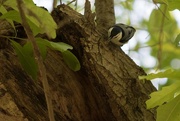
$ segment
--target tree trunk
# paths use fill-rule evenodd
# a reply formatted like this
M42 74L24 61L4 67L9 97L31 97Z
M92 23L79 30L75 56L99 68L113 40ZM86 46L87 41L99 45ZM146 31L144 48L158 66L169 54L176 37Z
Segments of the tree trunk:
M99 33L95 29L92 21L73 10L69 7L64 5L59 5L52 13L53 18L58 23L57 37L54 41L62 41L74 46L73 52L78 58L81 63L81 70L77 72L70 70L65 64L60 53L55 51L49 50L45 62L44 61L47 71L47 75L53 99L53 104L56 121L131 121L155 121L155 111L146 109L145 101L149 98L148 95L155 89L149 81L143 82L138 79L138 75L145 75L145 72L130 59L122 50L110 43L107 43ZM1 71L0 76L1 80L13 98L18 107L29 121L48 121L48 116L47 109L44 95L41 82L40 80L34 81L23 71L11 46L3 37L1 40L0 56L0 69ZM13 31L7 29L7 33Z

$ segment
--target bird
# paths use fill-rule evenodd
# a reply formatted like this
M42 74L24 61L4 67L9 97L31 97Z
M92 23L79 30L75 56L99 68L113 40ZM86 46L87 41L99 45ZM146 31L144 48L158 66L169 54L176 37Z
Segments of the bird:
M120 23L116 24L110 27L108 31L108 41L110 41L114 44L118 46L122 46L121 47L125 44L133 37L135 32L136 32L136 29L131 26L123 24L124 23Z

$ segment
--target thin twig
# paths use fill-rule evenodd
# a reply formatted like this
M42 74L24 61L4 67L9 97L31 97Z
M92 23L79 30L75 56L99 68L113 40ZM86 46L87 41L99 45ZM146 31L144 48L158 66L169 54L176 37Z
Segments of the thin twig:
M52 5L53 9L56 8L57 4L57 0L53 0L53 7Z
M169 20L169 19L161 9L157 4L155 4L158 9L162 14L165 18L166 17L167 20ZM167 8L167 5L166 6Z
M67 6L76 1L77 0L73 0L68 3L67 2Z
M1 37L9 39L12 38L13 39L26 40L28 39L18 37L14 36L16 37L11 36L1 35L0 36Z
M53 108L52 103L50 91L48 81L46 75L46 71L45 67L43 63L42 57L41 57L39 49L37 45L31 29L28 23L27 22L26 17L24 11L24 9L26 9L24 6L24 4L22 0L17 0L17 3L20 14L22 20L22 24L28 37L28 40L30 40L33 46L33 50L34 56L39 68L39 79L43 81L42 82L43 86L46 99L48 111L50 121L55 121L54 116Z
M77 4L78 0L76 0L75 5L75 9L77 12Z

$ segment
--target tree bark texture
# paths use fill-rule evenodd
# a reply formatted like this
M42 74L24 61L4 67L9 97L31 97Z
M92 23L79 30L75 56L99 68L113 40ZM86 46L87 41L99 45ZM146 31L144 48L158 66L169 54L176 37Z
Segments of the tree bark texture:
M55 51L49 50L45 62L44 61L47 71L47 75L53 100L53 104L56 121L154 121L156 113L153 109L148 111L146 108L145 101L149 98L148 95L155 89L149 81L143 82L138 79L138 75L145 75L145 72L130 59L122 50L110 43L108 43L103 39L102 35L98 33L92 24L93 22L89 19L73 10L69 6L61 5L52 11L52 15L54 19L58 24L57 37L54 41L63 41L73 46L74 48L72 52L77 56L81 63L81 70L75 73L66 66L60 53ZM47 109L41 82L40 80L34 81L24 72L11 45L6 39L2 38L1 41L0 56L0 79L12 96L15 102L24 115L26 117L31 121L48 121L48 116ZM12 29L8 29L5 33L12 33ZM0 31L2 34L7 35Z
M114 0L95 0L95 6L96 16L97 30L103 33L107 32L108 29L115 24L115 20L114 5Z

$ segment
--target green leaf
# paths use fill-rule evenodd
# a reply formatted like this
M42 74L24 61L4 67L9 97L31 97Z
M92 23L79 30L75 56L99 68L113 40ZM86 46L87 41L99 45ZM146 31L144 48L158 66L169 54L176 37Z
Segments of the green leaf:
M173 60L175 57L180 58L180 57L178 57L179 54L180 56L180 49L176 47L172 44L167 44L167 43L163 45L163 48L167 48L163 51L167 54L171 54L178 55L176 56L174 56Z
M4 5L9 6L11 8L12 8L17 11L18 10L17 5L17 4L16 0L6 0L4 3Z
M165 104L161 106L157 109L157 121L180 121L180 95L179 95L172 100L166 104Z
M21 21L20 14L15 10L11 10L1 16L0 17L2 19L6 19L13 20L19 23L21 23Z
M168 78L176 80L179 80L180 78L180 70L175 70L169 69L163 72L160 72L156 74L149 74L146 76L139 76L139 79L145 79L149 80L157 78Z
M62 52L63 52L69 49L71 50L74 48L72 46L62 42L52 42L45 39L39 38L35 38L37 42L41 42L41 44L43 44L47 46L52 49Z
M62 52L63 58L65 62L68 66L68 67L74 71L76 71L80 70L80 64L78 60L75 55L71 53L71 52L67 50L67 51Z
M1 16L0 17L2 19L6 19L10 21L12 21L12 20L17 22L20 23L21 23L21 19L19 14L18 11L14 10L10 10L12 11L9 11ZM39 33L41 33L41 29L28 19L27 18L28 24L29 24L31 29L33 32L33 34L34 36L38 34ZM14 26L13 22L12 23Z
M179 9L180 11L180 3L179 5L180 1L180 0L153 0L154 3L166 4L167 5L169 10L171 11L175 9Z
M4 14L4 13L8 12L7 11L4 6L0 5L0 13Z
M40 50L41 55L43 58L44 60L46 58L47 52L47 47L50 47L50 41L49 41L46 39L39 38L35 38L37 44Z
M153 0L154 3L167 4L168 4L168 1L166 0Z
M57 51L63 52L69 49L73 49L73 47L72 46L62 42L49 42L50 44L50 48L54 49L55 50L59 50Z
M4 6L1 5L0 8L0 13L2 13L2 15L6 13L7 13L7 11ZM10 19L6 19L11 25L15 31L16 31L13 21Z
M177 22L175 20L170 14L168 10L166 10L166 5L161 5L159 9L161 10L154 9L151 13L148 23L148 30L150 33L151 37L151 41L147 43L151 44L151 45L159 42L160 31L161 33L162 31L161 36L163 36L163 40L165 40L162 42L165 42L173 40L172 38L177 31ZM162 25L163 25L163 31L160 29L162 29ZM164 20L163 23L162 22L162 20ZM162 13L163 11L163 15ZM171 29L172 28L174 29ZM157 34L154 34L155 33Z
M164 4L160 6L160 10L154 9L151 14L150 18L148 21L148 31L150 34L150 40L146 43L151 46L152 46L151 54L154 58L158 58L157 57L157 52L161 52L162 54L158 56L159 57L161 58L161 63L160 61L161 69L163 69L171 64L172 59L176 58L174 57L179 57L179 55L175 55L175 54L169 51L167 54L167 51L169 48L164 47L164 44L169 44L169 46L175 46L172 44L174 41L174 37L177 36L178 29L177 22L172 15L171 16L169 12L167 9L167 5ZM161 51L159 50L160 46L162 48ZM160 40L162 44L160 45L159 46Z
M44 61L46 59L47 53L47 48L43 43L39 42L37 42L38 48L39 46L40 53Z
M24 5L25 12L27 16L26 17L30 19L34 24L41 28L41 33L46 33L50 38L54 38L56 37L56 33L57 25L48 11L45 10L45 9L38 7L33 3L28 1L24 1L25 3L25 7Z
M163 87L162 90L155 92L154 92L150 94L151 97L152 98L146 101L147 107L148 109L151 108L161 105L166 102L170 101L170 100L174 99L175 94L179 91L180 91L180 82L175 82L175 83L169 86Z
M68 67L74 71L76 71L80 70L80 63L74 54L67 50L69 49L73 49L73 47L65 43L61 42L52 42L45 39L40 38L36 38L38 44L39 42L42 47L42 45L45 46L51 47L50 48L61 52L64 60L65 62L68 66ZM39 44L38 45L39 47Z
M171 11L176 9L180 10L180 0L167 0L169 1L168 4L169 2L168 9Z
M41 55L43 59L45 59L47 54L47 48L45 44L43 43L44 41L37 40L36 43L37 44ZM32 57L33 55L33 47L31 42L29 40L23 47L23 51L25 51L31 55Z
M11 41L11 42L14 48L20 62L24 70L30 75L31 75L32 78L35 79L37 78L38 67L36 62L35 61L33 54L32 56L32 51L27 50L27 48L25 47L23 47L18 43L12 40Z
M28 19L28 23L30 24L34 24L32 25L34 26L30 25L34 35L37 35L37 32L42 34L45 33L47 34L49 38L54 38L56 37L56 33L57 25L50 14L49 12L44 9L36 6L32 1L33 0L25 0L23 5L24 5L23 7L25 14ZM16 11L18 11L17 6L17 4L15 0L11 1L13 0L7 0L4 4L11 7ZM20 18L19 16L18 18Z
M41 32L41 28L40 28L33 23L33 22L28 19L27 20L28 24L29 24L34 36L35 36L40 33L42 34L44 32Z

